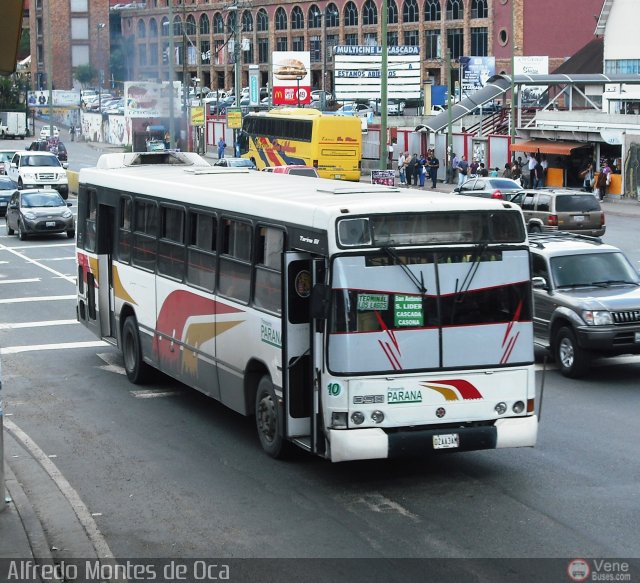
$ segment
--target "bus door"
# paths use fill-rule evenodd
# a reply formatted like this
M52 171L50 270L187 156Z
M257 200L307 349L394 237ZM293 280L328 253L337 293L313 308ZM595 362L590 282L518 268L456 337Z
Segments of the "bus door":
M314 410L313 356L311 330L311 292L313 284L313 264L310 253L288 252L285 255L285 278L286 283L283 322L284 333L283 348L283 391L286 423L285 432L287 437L294 438L311 450L315 450L314 445L311 441L312 429L312 414Z
M115 232L115 208L111 206L100 204L98 210L98 227L96 247L98 258L98 304L101 334L103 338L115 337L115 300L113 288L112 260L114 252Z

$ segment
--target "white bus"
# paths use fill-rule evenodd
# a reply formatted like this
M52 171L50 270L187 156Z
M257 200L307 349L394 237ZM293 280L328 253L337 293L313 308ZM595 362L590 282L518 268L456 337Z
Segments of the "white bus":
M507 202L365 184L211 167L196 155L167 152L103 155L96 168L81 169L77 220L78 319L97 335L122 350L126 373L133 383L142 383L155 368L208 395L244 415L254 415L261 446L273 457L281 457L292 444L336 462L353 460L535 445L537 434L529 252L521 209Z

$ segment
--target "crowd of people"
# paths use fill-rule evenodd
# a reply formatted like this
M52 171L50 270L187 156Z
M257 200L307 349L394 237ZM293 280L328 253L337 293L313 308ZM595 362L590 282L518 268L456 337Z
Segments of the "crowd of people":
M401 154L398 160L398 167L400 182L401 186L424 188L427 177L431 182L432 188L436 188L437 182L437 174L440 166L440 162L436 155L434 150L429 149L426 155L414 153L412 156L408 151Z

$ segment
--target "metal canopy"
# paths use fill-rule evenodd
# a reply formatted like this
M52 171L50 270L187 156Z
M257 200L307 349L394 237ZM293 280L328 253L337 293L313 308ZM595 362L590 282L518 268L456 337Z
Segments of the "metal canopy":
M514 75L514 84L518 86L523 85L603 85L608 83L625 84L640 84L640 75L577 74L573 75L561 74L557 75L551 74L537 74L535 75ZM466 116L481 105L493 100L511 89L511 77L507 75L495 75L489 79L484 87L452 106L452 123ZM450 114L446 111L430 118L427 122L416 127L415 132L439 132L448 127Z
M517 142L511 145L511 150L514 151L527 152L531 153L538 152L542 154L569 155L573 150L591 146L588 144L579 142L561 141L535 140L531 140L527 141Z

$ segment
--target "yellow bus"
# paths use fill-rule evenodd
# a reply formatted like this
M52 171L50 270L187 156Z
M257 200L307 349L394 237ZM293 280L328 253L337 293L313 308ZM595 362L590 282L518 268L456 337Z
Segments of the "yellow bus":
M300 109L292 108L284 108L267 112L251 113L244 116L242 132L239 137L240 152L243 157L252 159L259 170L272 166L291 165L304 165L316 167L319 177L353 181L359 181L361 176L362 142L362 133L361 120L356 117L337 116L323 113L313 108Z

